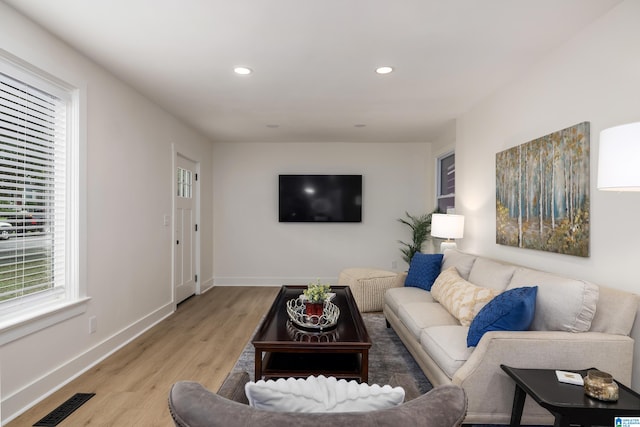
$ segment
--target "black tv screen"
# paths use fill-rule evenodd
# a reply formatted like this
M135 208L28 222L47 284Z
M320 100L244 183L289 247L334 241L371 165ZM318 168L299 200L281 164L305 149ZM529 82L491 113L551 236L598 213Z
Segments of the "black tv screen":
M279 222L362 222L362 175L279 175Z

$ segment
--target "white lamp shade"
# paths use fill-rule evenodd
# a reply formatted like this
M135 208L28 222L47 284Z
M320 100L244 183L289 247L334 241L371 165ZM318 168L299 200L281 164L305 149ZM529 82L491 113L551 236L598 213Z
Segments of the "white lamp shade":
M601 190L618 191L640 191L640 122L636 122L609 128L601 131L599 143L598 173L597 188Z
M463 237L464 223L464 215L442 214L432 214L431 232L431 236L436 237L450 239L457 239Z

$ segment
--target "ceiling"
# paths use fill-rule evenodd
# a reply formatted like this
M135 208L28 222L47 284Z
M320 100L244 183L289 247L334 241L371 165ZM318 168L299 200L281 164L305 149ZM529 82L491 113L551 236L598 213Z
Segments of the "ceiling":
M290 142L412 142L433 141L452 132L455 118L515 78L622 0L172 0L3 0L215 141ZM238 64L251 68L253 73L242 77L232 71ZM374 68L382 65L394 66L393 74L377 75Z

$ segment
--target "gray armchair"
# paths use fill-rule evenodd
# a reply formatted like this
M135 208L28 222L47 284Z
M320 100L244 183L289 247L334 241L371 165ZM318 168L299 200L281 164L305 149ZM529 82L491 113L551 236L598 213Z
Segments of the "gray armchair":
M292 413L264 411L248 406L243 386L249 379L248 373L240 373L229 376L216 395L196 382L179 382L173 385L169 394L169 409L177 427L223 427L262 426L266 427L301 426L309 427L344 426L354 427L389 426L411 426L436 427L461 426L466 414L467 400L464 390L456 385L446 385L438 387L403 404L389 409L367 412L329 413Z

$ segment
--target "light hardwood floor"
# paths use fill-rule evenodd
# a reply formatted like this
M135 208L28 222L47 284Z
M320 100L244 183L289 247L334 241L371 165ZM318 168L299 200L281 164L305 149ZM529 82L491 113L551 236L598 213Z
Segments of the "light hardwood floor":
M31 426L74 394L92 392L97 394L58 426L174 426L167 405L168 392L172 384L180 380L196 380L213 391L217 390L235 363L261 318L269 308L279 289L275 287L216 287L202 295L193 297L181 304L176 312L134 341L11 422L6 427Z

